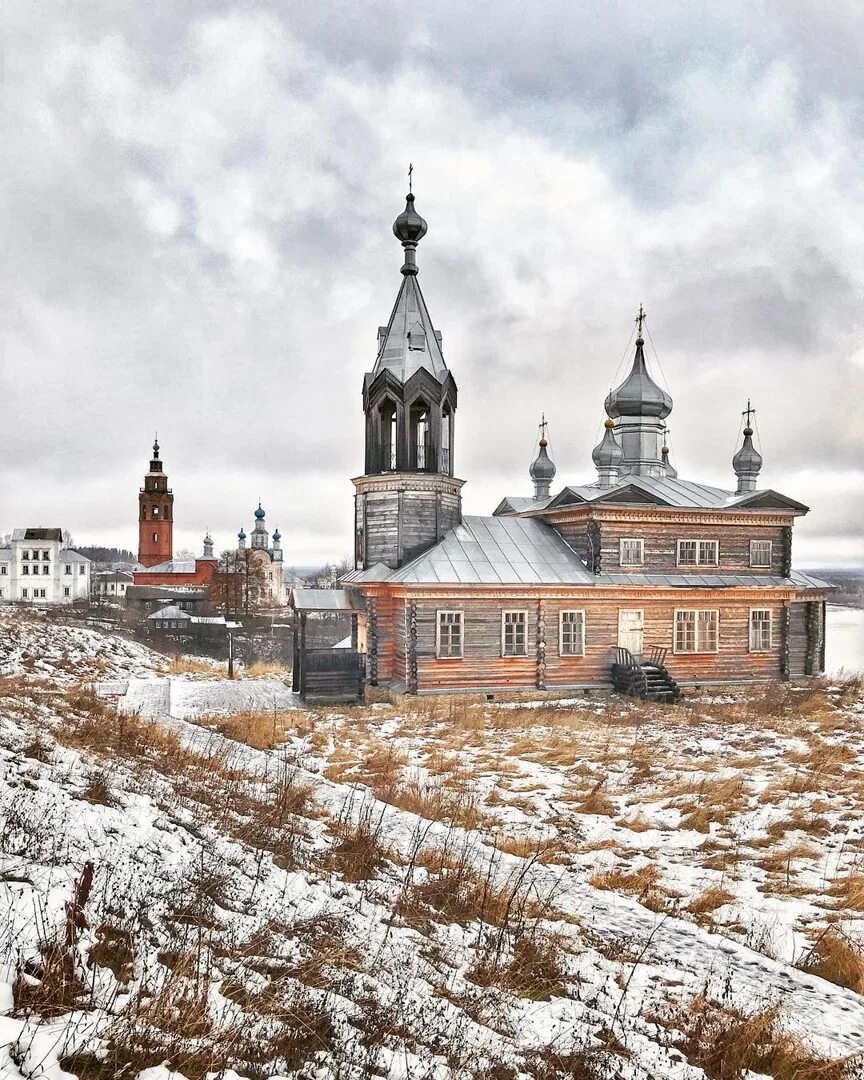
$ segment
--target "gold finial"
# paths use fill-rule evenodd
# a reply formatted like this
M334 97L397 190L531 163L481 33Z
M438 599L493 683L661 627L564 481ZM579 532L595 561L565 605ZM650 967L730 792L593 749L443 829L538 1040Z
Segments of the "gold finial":
M611 418L607 418L604 422L604 429L610 430L614 428L614 422Z

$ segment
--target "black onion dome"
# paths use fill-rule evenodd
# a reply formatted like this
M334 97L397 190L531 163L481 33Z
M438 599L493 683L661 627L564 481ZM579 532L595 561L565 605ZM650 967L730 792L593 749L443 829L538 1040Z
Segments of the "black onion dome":
M604 434L602 440L594 449L592 453L592 460L597 468L616 468L620 466L624 457L624 451L614 436L614 423L611 419L607 419L604 424Z
M734 472L738 475L758 473L761 469L763 461L762 457L756 449L752 442L753 429L749 425L744 428L744 440L742 446L734 456L732 460Z
M607 414L613 418L621 416L644 416L664 418L671 413L673 405L672 398L667 392L657 385L648 373L644 356L644 340L639 336L636 341L636 351L632 368L624 382L609 394L605 403Z
M539 450L536 458L529 467L529 474L532 480L547 481L551 481L555 477L557 470L555 465L548 455L547 450L548 443L545 438L541 438L539 442Z
M428 227L426 221L414 210L414 194L408 193L406 200L406 208L395 220L392 227L394 235L403 243L416 243L424 237Z

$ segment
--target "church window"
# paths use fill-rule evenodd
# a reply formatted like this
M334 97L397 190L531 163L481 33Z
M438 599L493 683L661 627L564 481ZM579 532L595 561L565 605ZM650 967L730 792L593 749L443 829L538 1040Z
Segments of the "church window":
M770 651L772 646L772 614L770 609L751 609L750 616L749 647L751 652L763 652Z
M718 610L677 610L675 616L674 653L716 653L718 649L718 634L719 614Z
M772 540L750 540L750 566L755 567L770 568L772 564Z
M382 448L380 471L396 470L397 466L397 412L395 404L388 400L383 402L379 410L380 425Z
M677 565L682 566L711 565L717 566L719 544L718 540L680 539L677 542Z
M452 413L449 405L445 405L442 411L441 430L441 454L440 471L445 474L452 475L451 457Z
M153 532L152 537L153 535L153 543L158 543L158 534L157 532Z
M152 505L152 517L154 520L159 518L159 507L156 505Z
M620 541L619 561L621 566L639 566L643 565L644 559L644 540L635 538L625 538Z
M429 415L428 408L424 403L412 406L410 414L411 449L412 458L411 467L419 470L426 469L429 458Z
M570 656L583 656L585 650L584 627L584 611L578 610L562 611L560 615L560 625L559 644L560 654Z
M437 645L436 654L438 658L449 659L461 659L463 655L463 636L462 629L463 617L462 612L448 611L439 611L437 621Z
M502 615L502 656L506 657L515 656L522 656L527 654L527 626L526 613L522 611L504 611Z

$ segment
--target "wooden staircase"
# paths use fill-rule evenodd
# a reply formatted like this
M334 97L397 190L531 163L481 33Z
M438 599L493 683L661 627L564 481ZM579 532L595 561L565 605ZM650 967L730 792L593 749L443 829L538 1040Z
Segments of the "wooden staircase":
M667 649L654 646L648 649L646 654L636 658L627 648L617 647L615 651L615 660L612 665L611 672L613 686L615 690L628 696L639 697L643 700L674 702L680 698L681 690L665 666Z

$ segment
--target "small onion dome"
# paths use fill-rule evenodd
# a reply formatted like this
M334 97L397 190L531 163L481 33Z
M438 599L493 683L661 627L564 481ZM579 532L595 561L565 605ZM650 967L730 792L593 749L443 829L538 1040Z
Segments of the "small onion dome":
M281 540L281 534L277 527L272 536L273 542L277 542Z
M734 456L732 460L733 468L737 476L758 474L761 469L763 461L762 457L758 452L752 442L753 429L748 425L743 430L744 440L742 446Z
M392 227L394 235L403 243L418 243L427 232L427 222L414 210L414 196L410 192L406 198L406 208L395 220Z
M631 371L623 383L608 395L605 404L608 415L613 418L621 416L643 416L664 418L671 413L673 405L671 396L654 382L647 370L644 355L644 340L640 335L636 340L636 351Z
M255 510L254 515L256 521L262 521L266 518L266 514L259 500L258 508Z
M592 459L597 469L618 468L624 459L624 451L615 438L614 429L614 421L608 417L604 424L604 434L602 440L594 449L592 453Z
M247 535L241 525L241 528L237 535L239 540L245 540Z
M678 476L677 471L669 460L669 447L664 443L661 449L662 461L667 477L674 479Z
M154 439L153 450L153 455L154 459L158 459L160 447L159 449L158 439Z
M537 481L551 481L556 475L556 467L554 463L548 455L547 450L548 442L545 437L539 440L539 450L536 458L529 467L529 474L532 480Z

